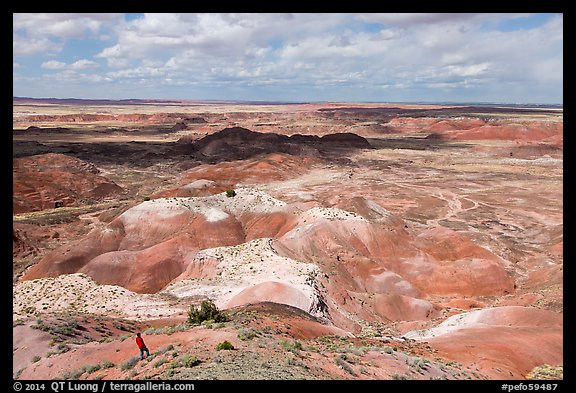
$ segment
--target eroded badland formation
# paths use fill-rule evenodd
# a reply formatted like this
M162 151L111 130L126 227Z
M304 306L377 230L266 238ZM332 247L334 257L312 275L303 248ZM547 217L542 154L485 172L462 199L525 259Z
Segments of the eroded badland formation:
M563 350L563 110L544 108L361 104L259 104L183 102L57 102L14 100L13 126L13 376L22 379L510 379L562 377ZM187 325L189 308L209 298L231 319L227 322ZM153 355L146 361L133 361L138 351L133 337L141 331ZM216 345L227 339L235 350L216 350Z

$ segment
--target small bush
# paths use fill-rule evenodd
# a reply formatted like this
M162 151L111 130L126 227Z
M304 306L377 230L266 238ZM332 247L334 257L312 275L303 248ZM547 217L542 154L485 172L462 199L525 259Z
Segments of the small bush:
M526 379L533 380L537 379L542 380L563 380L563 366L553 366L546 364L542 365L534 368L526 377Z
M228 320L228 319L216 306L211 300L205 300L201 302L200 307L191 306L190 310L188 313L188 324L200 324L205 321L224 322Z
M108 360L104 361L101 365L103 369L106 369L115 367L115 364L112 362Z
M156 368L168 362L168 360L164 358L162 358L158 360L153 366L155 368Z
M294 355L290 354L289 354L286 360L286 364L292 366L296 366L308 369L308 367L305 363L300 360L297 359Z
M176 332L178 332L186 330L190 328L191 327L187 324L183 323L181 324L180 324L168 327L164 329L164 333L168 335L170 335Z
M130 329L125 326L121 322L117 321L113 321L112 323L113 327L119 330L126 331L130 331Z
M241 328L237 335L238 338L243 341L252 339L258 335L258 331L252 328Z
M150 201L151 198L147 196L142 199L145 201Z
M228 197L232 197L236 196L236 194L235 190L231 189L227 189L229 190L226 190L226 196Z
M69 351L70 349L70 348L67 344L63 343L59 343L57 347L56 351L50 351L47 355L47 357L51 357L53 355L64 353Z
M101 367L98 363L97 365L88 365L84 367L84 371L89 374L91 374L101 369Z
M226 340L218 344L217 343L216 350L220 351L221 350L233 350L234 348L234 347L230 342Z
M131 369L138 363L139 359L139 357L135 356L133 356L130 358L120 366L122 370L127 370Z
M341 368L350 374L355 375L355 373L353 369L348 362L348 359L344 356L339 356L337 357L336 358L336 364Z
M292 352L298 352L298 351L303 349L302 345L299 341L295 340L291 342L285 340L281 340L280 345L286 350Z
M171 344L168 345L160 348L155 351L155 354L159 355L164 354L169 351L173 350L174 348L175 347Z
M85 372L83 368L78 370L72 371L67 371L63 373L62 378L62 379L67 380L78 380L84 373Z
M383 348L382 346L382 351L386 353L386 354L390 354L394 352L394 349L390 347L386 346L384 346Z
M188 354L184 356L182 360L183 365L188 368L191 368L199 364L200 364L200 360L196 357L189 354Z

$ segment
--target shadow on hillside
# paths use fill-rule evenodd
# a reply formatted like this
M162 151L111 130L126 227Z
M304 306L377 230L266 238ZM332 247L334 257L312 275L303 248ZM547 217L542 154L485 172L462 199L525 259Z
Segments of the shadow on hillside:
M118 165L142 168L169 162L187 162L189 166L242 160L274 153L281 153L297 156L316 157L332 163L346 164L352 154L360 149L390 149L433 150L459 148L465 148L471 145L456 143L439 138L412 137L390 138L364 138L351 133L331 134L320 137L315 135L295 135L289 136L270 133L261 133L238 127L223 130L198 140L189 140L183 139L176 142L143 142L139 141L123 142L49 142L41 143L31 140L13 140L13 158L50 153L59 153L68 155L97 165Z
M48 142L42 143L32 140L21 140L13 141L13 158L25 157L38 154L55 153L65 154L97 165L125 165L133 167L147 167L157 164L169 162L184 162L202 164L216 164L221 162L242 160L274 153L281 153L297 156L317 157L329 161L340 161L349 156L352 151L364 148L373 148L366 139L354 134L347 133L326 135L321 137L314 135L295 135L289 136L271 133L261 133L238 127L225 129L198 140L181 139L175 142L135 142L87 142L83 141L73 142Z

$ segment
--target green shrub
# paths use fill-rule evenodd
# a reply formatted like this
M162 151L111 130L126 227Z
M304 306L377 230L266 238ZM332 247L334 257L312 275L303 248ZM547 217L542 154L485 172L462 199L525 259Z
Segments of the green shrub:
M241 328L237 335L237 337L241 340L248 340L252 339L258 335L258 331L252 328Z
M147 196L142 199L145 201L150 201L151 198Z
M81 369L73 371L67 371L63 373L62 378L62 379L67 380L78 380L82 375L85 372L83 368L81 368Z
M205 321L220 322L224 322L228 320L227 316L222 313L211 300L205 300L201 302L200 307L191 306L190 310L188 313L188 324L200 324Z
M563 380L563 366L552 366L547 364L543 364L543 365L535 367L526 377L526 379L533 380L537 379L538 380L553 380L558 379Z
M64 353L69 351L70 349L70 348L67 344L63 343L59 343L56 351L50 351L47 355L47 357L51 357L52 355Z
M112 362L108 360L104 361L101 365L103 369L106 369L115 367L115 364Z
M280 345L286 350L292 352L297 352L302 349L302 345L298 340L294 340L291 342L285 340L281 340Z
M192 355L188 354L184 356L182 360L183 365L188 368L191 368L201 363L199 359Z
M228 197L232 197L236 196L236 194L235 190L231 189L227 189L229 190L226 190L226 196Z
M233 350L234 348L234 347L230 342L226 340L218 344L217 343L216 350L220 351L221 350Z
M168 345L163 347L162 347L156 350L154 353L158 355L165 354L165 353L174 349L174 346L171 344Z
M168 362L168 360L164 358L162 358L158 360L153 366L155 368L156 368Z
M131 356L126 362L121 365L121 369L123 370L127 370L131 369L138 363L139 359L139 357L135 356Z
M84 371L88 373L89 374L91 374L101 369L101 367L98 363L97 365L88 365L84 367Z

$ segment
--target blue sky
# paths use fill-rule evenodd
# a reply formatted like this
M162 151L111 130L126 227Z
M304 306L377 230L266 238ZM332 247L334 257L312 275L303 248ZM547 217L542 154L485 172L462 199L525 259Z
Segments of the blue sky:
M303 101L454 102L546 103L563 104L563 14L529 14L419 13L397 14L390 13L266 14L106 14L13 14L13 95L31 97L114 99L143 98Z

